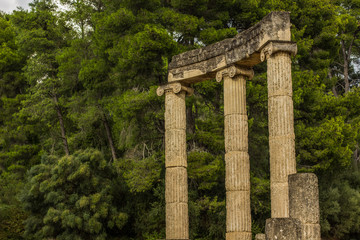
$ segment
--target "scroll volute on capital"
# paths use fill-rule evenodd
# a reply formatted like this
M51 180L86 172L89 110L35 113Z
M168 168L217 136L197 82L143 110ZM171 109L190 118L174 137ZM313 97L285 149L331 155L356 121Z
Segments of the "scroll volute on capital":
M229 76L230 78L234 78L235 76L240 75L247 77L250 81L252 79L254 75L254 71L250 68L243 67L241 66L236 66L234 65L227 68L221 70L217 72L216 76L216 80L217 82L221 82L225 76Z
M187 96L191 96L192 95L194 91L192 88L185 86L184 86L180 83L170 83L158 87L156 92L158 96L162 96L165 92L166 91L171 91L176 94L182 92L180 91L185 91Z

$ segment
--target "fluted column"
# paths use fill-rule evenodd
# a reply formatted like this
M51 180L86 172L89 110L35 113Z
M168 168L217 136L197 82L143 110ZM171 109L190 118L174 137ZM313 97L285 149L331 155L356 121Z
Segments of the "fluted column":
M192 94L192 89L181 85L180 83L171 83L157 88L157 93L160 97L165 91L165 166L166 170L165 175L165 191L166 213L166 239L169 240L189 239L188 197L187 170L186 139L186 117L185 94Z
M224 79L224 99L225 131L225 149L226 179L225 183L226 187L226 240L251 240L251 220L250 197L250 165L248 151L248 122L246 108L246 77L253 77L253 71L250 69L233 66L218 72L216 76L217 81Z
M296 173L295 146L294 121L293 109L292 90L291 65L291 55L296 54L296 44L291 42L274 41L267 44L261 51L261 61L267 60L268 101L269 137L270 163L271 206L271 218L285 218L289 216L288 175Z

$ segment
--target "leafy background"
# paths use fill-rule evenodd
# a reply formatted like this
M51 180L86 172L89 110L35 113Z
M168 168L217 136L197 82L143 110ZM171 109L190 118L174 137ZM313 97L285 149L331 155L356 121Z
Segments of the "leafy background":
M231 37L253 25L273 10L291 11L292 40L297 42L298 54L292 59L297 165L299 172L315 172L319 178L322 235L324 240L360 239L360 175L359 171L360 115L359 62L360 0L92 0L61 0L62 8L50 0L33 0L28 11L19 9L8 14L0 12L0 239L160 239L165 237L164 180L164 99L156 95L156 87L167 81L167 67L173 55L210 44ZM222 85L213 80L194 84L195 94L187 99L187 132L190 229L191 239L224 239L225 231L224 145L223 128L223 96ZM247 102L249 122L249 151L251 162L251 198L253 235L264 231L265 220L270 217L269 170L267 107L266 62L255 67L255 78L247 83Z

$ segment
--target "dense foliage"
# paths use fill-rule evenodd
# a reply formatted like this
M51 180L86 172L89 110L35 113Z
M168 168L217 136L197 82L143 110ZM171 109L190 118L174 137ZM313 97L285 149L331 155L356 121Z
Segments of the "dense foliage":
M19 9L9 14L0 12L0 239L162 239L165 235L164 164L164 99L155 95L156 87L167 81L167 67L173 55L231 37L253 25L270 12L276 10L291 11L292 39L298 43L298 54L294 57L292 66L295 115L296 153L299 172L315 172L319 178L322 236L326 239L360 239L360 84L358 70L360 61L360 0L60 0L60 4L51 0L33 0L30 10ZM211 80L193 85L195 94L187 99L187 129L190 230L191 239L225 239L225 213L223 107L222 85ZM266 62L255 67L255 78L247 83L247 93L249 124L249 151L251 162L251 196L253 234L263 232L266 219L270 217L269 168L267 110Z

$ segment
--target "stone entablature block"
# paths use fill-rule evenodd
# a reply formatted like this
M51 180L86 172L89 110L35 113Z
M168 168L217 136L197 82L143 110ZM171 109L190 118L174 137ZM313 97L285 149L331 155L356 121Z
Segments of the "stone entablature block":
M221 70L234 64L249 67L253 66L261 62L260 55L261 49L270 41L291 41L290 25L290 12L272 12L265 17L258 23L252 27L238 34L234 38L230 38L202 48L190 51L174 56L169 66L169 82L176 81L182 81L188 83L193 83L209 79L215 77L217 71Z

